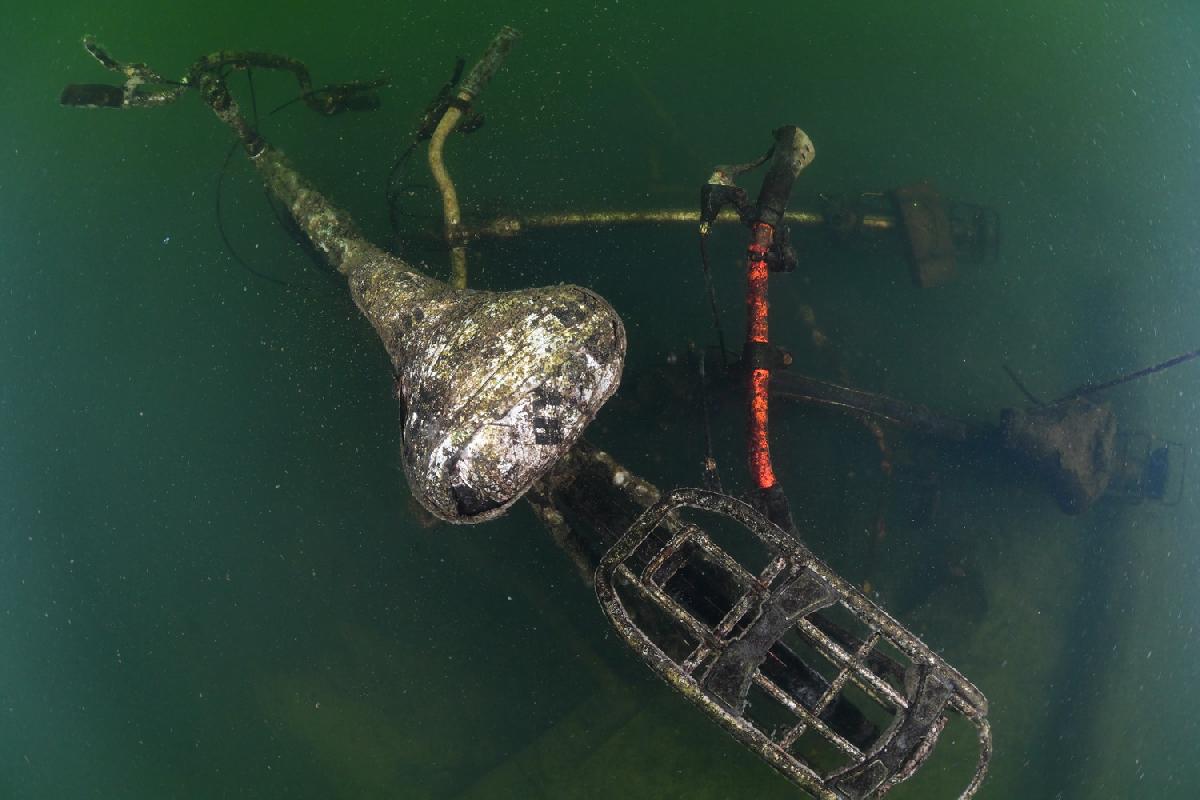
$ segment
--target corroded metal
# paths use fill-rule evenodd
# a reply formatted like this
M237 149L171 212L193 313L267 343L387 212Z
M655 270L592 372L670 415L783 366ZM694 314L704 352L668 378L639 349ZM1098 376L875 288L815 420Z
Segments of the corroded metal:
M970 436L982 436L986 429L975 430L968 423L933 411L923 405L907 403L890 397L816 379L796 372L782 371L773 376L772 395L785 399L819 404L890 422L915 432L954 442L966 442Z
M1116 462L1106 495L1133 504L1154 500L1168 506L1179 505L1185 488L1190 447L1184 443L1163 438L1144 431L1118 432L1116 439Z
M493 40L485 54L473 68L461 85L453 101L449 102L430 139L427 155L430 169L442 198L446 240L449 247L451 267L451 286L461 289L467 286L467 261L465 241L460 231L461 213L456 189L444 163L443 153L447 137L458 125L473 101L500 68L508 52L521 35L510 26L504 26Z
M517 216L511 215L501 216L475 226L464 226L463 233L472 237L501 238L513 237L532 230L584 227L611 227L633 224L700 224L700 212L696 209L657 209L644 211L616 210L535 214ZM785 215L784 222L805 227L819 227L825 223L822 214L809 211L791 211ZM895 219L886 216L872 215L866 227L878 230L891 230L895 225ZM726 210L715 221L722 223L740 222L734 210Z
M315 247L347 279L354 301L379 335L391 359L402 409L404 469L415 497L433 514L450 522L471 523L494 518L506 510L567 451L618 386L624 361L625 333L620 318L605 300L584 287L564 285L502 293L458 291L415 270L412 266L374 246L361 235L351 218L306 181L244 118L224 82L224 67L276 62L284 69L292 60L259 55L253 59L220 53L200 59L175 86L197 88L219 119L233 130L269 190L280 200ZM163 81L142 64L126 68L89 40L89 52L108 68L139 80Z
M282 154L248 129L217 75L205 77L205 97L218 115L239 133L257 170L317 248L347 279L356 304L378 333L392 361L403 411L403 467L415 496L435 515L450 522L479 522L499 516L566 452L618 386L624 358L625 334L619 316L603 298L580 286L564 285L500 293L457 290L425 276L400 259L373 246L358 234L349 216L331 204L288 165Z
M424 477L436 491L418 494L422 502L456 521L463 521L463 506L499 504L474 516L478 520L499 512L536 481L531 500L556 539L581 564L595 564L640 513L660 499L659 489L576 436L617 385L626 341L620 320L604 301L584 288L565 286L500 295L454 291L366 242L348 215L330 204L243 120L218 73L203 72L195 82L218 117L233 129L268 186L284 202L315 246L348 279L355 302L375 327L395 365L405 414L405 466L416 489ZM832 743L844 753L860 753L891 766L895 752L905 756L873 794L850 794L864 779L845 775L837 797L874 797L911 773L925 758L948 707L975 721L987 756L986 703L911 635L813 558L785 550L771 562L766 585L812 573L804 592L822 602L829 595L876 627L861 641L817 611L797 623L813 646L842 669L832 681L823 679L779 641L769 648L772 661L761 666L751 681L800 719L783 734L789 748L798 742L802 723L819 730L839 726ZM701 548L722 571L697 574L674 557L654 559L656 574L688 576L703 592L709 607L728 609L719 619L693 619L728 638L761 602L761 592L746 592L748 572L712 546ZM904 709L906 720L935 716L922 737L910 727L881 732L840 696L851 685ZM694 527L685 535L676 514L657 517L678 543L700 542L703 532ZM875 647L884 640L905 654L920 653L909 672ZM483 498L455 493L454 481L465 475L492 494ZM113 93L81 91L77 105L112 105ZM692 672L721 655L711 647L691 662ZM506 408L518 418L508 427L493 412ZM442 458L456 448L479 457ZM516 453L515 464L494 458L502 452ZM868 740L888 742L881 750L865 749ZM726 682L735 692L723 696L735 701L742 684ZM486 455L497 470L479 470ZM955 690L942 702L946 681ZM422 473L436 462L442 472ZM734 516L750 511L739 504Z
M1052 404L1024 409L1007 409L1002 413L1000 430L1005 446L1034 465L1044 476L1060 508L1068 514L1082 513L1106 491L1116 468L1116 447L1117 419L1109 405L1093 403L1082 396Z
M893 189L890 194L899 217L908 243L911 274L914 284L922 288L945 284L953 280L956 273L956 252L950 219L941 196L929 181Z
M160 106L173 102L189 89L198 87L208 75L220 73L227 69L262 69L289 72L295 77L301 93L297 99L319 114L334 115L349 110L366 110L377 108L379 103L375 90L387 84L387 78L330 85L314 89L308 68L298 60L272 53L224 50L208 54L195 61L180 80L167 80L144 63L125 63L114 58L92 36L85 36L83 42L86 51L104 67L125 77L125 83L120 87L100 85L69 85L59 99L65 105L80 107L104 107L131 108Z
M976 688L921 641L792 538L741 501L702 489L676 490L643 514L602 559L594 580L597 595L608 616L629 644L668 682L793 781L823 800L862 800L880 797L913 774L932 752L951 711L959 714L976 726L980 750L975 772L959 798L972 797L984 778L992 749L986 699ZM740 589L717 622L710 621L672 581L685 564L699 562L707 573L719 573ZM764 568L750 572L698 524L687 524L683 513L693 509L732 519L771 555ZM825 712L852 685L885 711L890 719L868 742L853 741L850 732L834 728ZM837 674L816 693L804 693L780 680L769 662L777 660L786 641L799 642ZM801 736L812 732L839 754L836 767L822 765L803 750ZM847 614L865 629L860 634L833 634L823 616L834 610ZM752 686L776 706L776 716L790 716L792 722L767 725L764 707L748 707ZM639 622L639 609L654 608L660 621L652 628ZM663 617L675 624L677 634L669 645L664 643ZM688 642L686 655L678 651L679 634ZM897 662L890 652L898 652L905 663Z

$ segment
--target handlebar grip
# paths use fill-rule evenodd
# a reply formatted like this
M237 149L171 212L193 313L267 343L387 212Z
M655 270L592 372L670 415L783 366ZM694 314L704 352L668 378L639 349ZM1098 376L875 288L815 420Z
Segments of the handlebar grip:
M122 87L103 84L70 84L64 88L60 96L60 104L65 106L95 108L120 108L124 105L125 95Z
M797 126L786 126L775 131L775 144L772 162L762 184L758 199L758 221L777 227L782 221L795 179L815 156L815 150L809 137Z
M482 57L474 66L460 87L460 93L465 93L472 97L477 96L499 70L505 58L515 42L520 38L520 32L509 26L504 26L490 44Z

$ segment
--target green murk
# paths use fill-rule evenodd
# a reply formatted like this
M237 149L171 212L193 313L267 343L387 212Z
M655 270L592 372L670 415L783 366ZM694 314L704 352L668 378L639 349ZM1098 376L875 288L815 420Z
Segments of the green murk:
M421 529L407 507L388 358L343 288L328 286L275 223L251 169L235 159L223 204L233 242L260 267L305 288L283 292L246 274L225 254L213 215L213 189L229 136L197 98L137 113L72 112L54 102L65 83L108 79L78 48L84 33L169 75L218 47L281 51L310 63L319 82L392 77L379 112L319 119L297 104L273 116L264 111L294 97L294 84L256 74L263 132L380 247L388 245L384 180L402 140L459 55L472 56L507 22L525 37L480 103L488 122L447 154L469 220L503 213L690 206L713 165L755 157L775 125L800 124L821 152L796 185L795 204L813 205L816 193L882 190L929 176L946 195L995 207L1003 222L1000 260L934 292L913 290L900 257L802 242L798 272L771 278L772 337L793 347L799 369L828 376L829 365L809 348L799 308L811 305L858 386L983 419L1022 400L1000 368L1006 361L1047 397L1196 346L1196 184L1197 8L1166 0L1135 8L1081 1L803 8L795 3L567 3L306 5L187 0L169 7L128 0L102 7L71 0L13 8L1 100L13 116L0 148L0 244L8 267L0 296L0 675L0 796L15 798L211 798L796 797L795 790L652 675L613 635L587 586L526 508L474 530ZM1200 722L1200 664L1191 651L1200 616L1194 486L1178 506L1100 504L1080 518L1064 518L1043 491L987 462L941 457L941 506L924 528L895 511L876 575L877 599L988 695L996 753L980 798L1192 797L1200 776L1193 745ZM572 231L471 245L472 286L499 291L570 281L612 301L628 327L629 355L622 388L587 436L658 486L697 484L703 450L698 419L654 406L652 370L711 336L693 230ZM879 479L876 445L860 426L825 413L785 408L772 422L773 453L810 548L848 579L862 583ZM1122 423L1185 442L1198 441L1194 367L1183 367L1112 393ZM962 783L973 743L948 728L945 752L891 798L949 797ZM740 330L742 236L715 231L712 257L728 333ZM444 254L419 232L436 229L437 198L416 188L410 258L444 277ZM741 420L732 414L715 419L716 449L727 482L739 479Z

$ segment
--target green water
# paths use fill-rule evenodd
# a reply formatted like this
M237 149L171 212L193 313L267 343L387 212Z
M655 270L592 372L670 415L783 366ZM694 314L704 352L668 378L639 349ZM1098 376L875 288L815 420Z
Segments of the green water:
M936 291L913 289L900 255L802 244L799 271L772 279L772 334L812 373L836 378L812 349L798 309L809 304L856 385L984 421L1023 401L1000 367L1009 362L1046 397L1198 346L1200 14L1186 2L855 3L506 3L29 3L6 14L0 86L0 573L0 798L786 798L798 792L655 679L618 640L573 568L524 507L482 528L419 527L399 466L397 415L385 353L346 295L317 272L275 222L244 160L235 158L223 192L226 233L250 264L301 287L285 292L248 274L227 256L214 215L216 181L230 136L194 96L160 110L101 112L58 107L66 83L112 80L78 45L91 32L118 56L176 76L197 56L221 47L278 51L306 61L318 83L391 75L381 111L321 119L298 106L264 117L295 92L284 78L255 74L265 134L378 241L386 243L385 175L414 120L460 54L474 59L502 23L525 35L482 101L486 127L449 143L448 158L468 214L689 206L712 166L758 155L778 124L799 123L814 140L818 157L796 186L795 206L812 206L817 193L880 190L929 177L948 195L996 208L1004 225L1000 257ZM908 522L896 487L882 557L866 568L880 460L867 431L829 414L784 407L772 421L776 461L811 546L851 581L873 580L881 602L977 684L991 701L996 756L981 798L1193 798L1200 775L1197 758L1198 495L1189 478L1179 506L1100 504L1077 519L1063 516L1035 480L896 437L897 459L934 459L943 493L936 518L922 528ZM699 421L664 409L652 373L690 340L712 340L692 231L667 228L563 232L471 247L474 286L508 289L562 280L594 286L624 315L631 342L625 386L590 435L660 486L699 483ZM1192 444L1197 441L1195 364L1109 393L1122 425ZM945 757L892 797L952 797L970 759L968 743L954 731ZM727 327L738 332L743 234L729 228L713 244ZM715 423L727 481L740 478L740 419L732 406ZM443 269L424 217L411 222L412 251Z

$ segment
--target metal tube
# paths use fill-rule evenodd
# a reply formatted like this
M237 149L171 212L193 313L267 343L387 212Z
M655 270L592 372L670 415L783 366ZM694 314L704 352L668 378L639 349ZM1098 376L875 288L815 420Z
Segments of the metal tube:
M954 442L964 442L985 430L956 419L936 413L921 405L906 403L886 396L863 391L811 378L795 372L780 372L773 375L772 395L782 399L802 401L839 408L887 421L933 437Z
M699 209L653 209L644 211L621 210L566 212L524 215L507 215L498 217L475 226L465 225L459 229L466 236L473 238L511 238L530 231L579 227L615 227L624 225L681 224L699 225L700 221ZM787 212L784 216L785 223L807 228L817 228L826 224L824 215L815 211L800 210ZM874 232L890 232L898 228L896 218L885 215L865 215L860 224L862 229ZM717 219L718 224L740 222L733 210L726 210Z
M459 123L469 105L500 68L506 55L520 35L514 28L504 26L494 39L485 53L461 85L454 101L445 111L430 140L428 151L428 161L434 179L442 196L446 239L450 248L451 286L460 289L467 287L467 260L461 221L461 213L456 190L444 163L443 156L446 139Z

